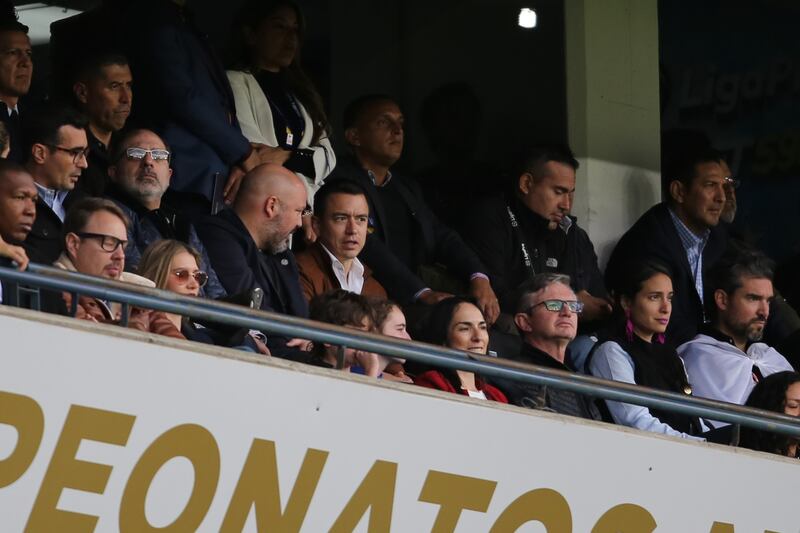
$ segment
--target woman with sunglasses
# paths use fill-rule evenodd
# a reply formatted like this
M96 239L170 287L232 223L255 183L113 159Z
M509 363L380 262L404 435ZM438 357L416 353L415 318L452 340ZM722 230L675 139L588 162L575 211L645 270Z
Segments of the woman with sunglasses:
M284 166L302 177L310 200L326 176L333 170L336 160L329 140L330 128L319 94L301 66L299 55L305 27L305 20L298 6L292 0L247 0L239 12L231 33L236 41L233 47L233 70L227 71L234 97L238 121L243 133L257 148L262 158L268 157L270 161ZM310 223L303 225L307 236L311 235Z
M152 280L157 288L171 291L181 295L197 297L208 280L208 274L199 269L200 256L197 251L180 241L165 239L152 244L143 252L138 268L139 275ZM226 331L214 328L200 326L188 318L174 313L166 313L167 317L181 332L187 339L208 344L240 348L265 354L270 353L262 341L248 334L246 329Z
M629 274L615 296L616 319L612 328L594 348L587 362L589 370L594 376L663 390L688 395L692 392L683 364L674 347L665 342L664 336L671 316L673 291L671 275L666 267L655 261L632 262L627 270ZM699 436L705 429L698 418L674 412L609 400L605 402L607 414L618 424L658 433L693 439L704 440Z
M480 309L469 300L459 297L452 297L441 301L434 306L428 318L421 340L428 343L440 345L459 350L473 352L483 355L487 353L489 338L486 321ZM509 403L503 392L487 383L480 376L468 371L443 368L429 370L414 377L414 384L480 399Z

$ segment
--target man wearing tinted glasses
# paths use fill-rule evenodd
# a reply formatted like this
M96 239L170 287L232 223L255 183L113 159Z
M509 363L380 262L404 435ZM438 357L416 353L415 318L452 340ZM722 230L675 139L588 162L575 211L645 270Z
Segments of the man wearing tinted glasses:
M584 307L571 287L569 276L557 273L539 273L520 286L517 308L514 321L524 342L520 353L511 359L521 362L566 371L575 371L569 356L568 345L577 335L578 317ZM600 415L593 403L584 396L568 391L506 380L495 380L495 384L505 392L512 403L526 407L550 409L560 413L586 418L599 419Z
M86 156L88 148L85 130L87 120L76 111L66 107L43 106L28 115L23 126L28 146L26 169L33 176L38 193L35 223L23 246L32 262L51 264L63 251L62 229L67 207L82 195L73 190L87 164Z
M170 165L171 155L168 146L156 133L145 129L128 131L111 148L112 161L108 168L109 182L106 188L106 196L111 199L123 210L130 220L127 233L128 245L126 249L126 268L130 271L137 269L142 252L153 242L163 239L174 239L186 243L198 251L202 257L200 268L209 274L208 284L204 287L203 294L213 298L223 297L227 294L211 266L205 247L198 237L194 226L186 216L164 202L163 196L169 186L172 173Z

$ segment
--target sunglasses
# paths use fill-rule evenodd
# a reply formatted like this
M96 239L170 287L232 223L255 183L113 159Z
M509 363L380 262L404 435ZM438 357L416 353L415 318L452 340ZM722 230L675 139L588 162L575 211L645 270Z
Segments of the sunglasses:
M179 269L174 271L173 270L173 274L180 282L184 283L188 282L190 276L197 282L200 287L202 287L207 283L208 279L208 273L201 271L196 271L192 272L186 269Z
M125 153L128 159L135 160L142 160L149 153L154 161L164 161L169 160L170 152L165 149L146 149L135 147L131 147L126 149Z
M538 303L528 308L528 313L538 306L543 305L545 309L551 312L561 312L565 305L573 313L579 314L583 311L584 305L581 301L567 301L563 300L549 299Z

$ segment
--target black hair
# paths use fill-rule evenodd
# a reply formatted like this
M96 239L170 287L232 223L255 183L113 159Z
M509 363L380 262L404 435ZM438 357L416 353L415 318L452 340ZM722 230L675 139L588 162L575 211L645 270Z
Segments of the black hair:
M574 170L579 169L579 163L568 145L556 143L545 143L532 146L524 150L517 158L515 178L524 173L530 173L537 182L541 177L542 167L547 163L552 161L564 164L569 166Z
M55 145L59 143L59 130L64 126L71 126L78 129L85 129L88 125L88 121L85 115L71 107L64 105L44 104L33 109L25 118L22 124L22 133L27 156L30 156L30 148L35 144Z
M774 262L763 253L747 246L731 244L725 252L704 275L704 293L707 315L714 320L718 316L714 294L718 290L722 290L727 294L732 294L743 285L744 280L750 278L767 279L772 280L774 275Z
M613 293L614 301L613 314L611 326L614 332L621 336L624 332L627 319L621 304L623 297L632 301L641 290L645 282L658 274L664 274L672 280L673 276L671 269L659 261L643 258L633 258L624 263L621 270L624 274L618 281Z
M800 381L800 374L793 371L784 371L769 375L758 382L746 402L744 406L762 409L779 413L784 413L786 394L788 387ZM740 436L739 447L782 455L786 455L790 444L794 439L788 436L742 426Z
M231 33L232 39L230 54L232 68L239 70L248 70L254 67L250 51L245 39L245 28L255 31L260 24L277 10L283 7L288 7L294 11L298 22L298 48L293 61L287 68L281 69L280 73L290 93L294 94L308 112L313 126L312 144L316 144L320 138L331 134L330 124L324 110L322 100L314 85L301 66L300 53L302 42L306 29L305 19L298 5L293 0L247 0L241 7L234 20Z
M377 102L395 102L394 98L386 94L373 93L360 96L347 104L343 113L342 128L346 130L355 126L367 107Z
M663 181L665 188L665 196L671 204L675 201L670 192L669 187L672 182L678 181L687 189L691 188L693 182L697 177L697 166L707 163L719 163L723 159L721 154L715 149L701 145L682 154L676 154L672 160L664 163L663 170L665 177Z
M28 26L19 22L17 13L13 2L4 0L0 2L0 32L20 32L28 34L29 30Z
M363 187L358 183L352 180L345 179L341 179L324 183L314 195L314 215L318 217L323 217L327 209L328 199L334 194L363 195L366 199L366 193Z
M99 76L103 68L110 66L125 66L129 65L128 58L116 50L103 50L83 58L78 65L73 78L70 82L84 81Z

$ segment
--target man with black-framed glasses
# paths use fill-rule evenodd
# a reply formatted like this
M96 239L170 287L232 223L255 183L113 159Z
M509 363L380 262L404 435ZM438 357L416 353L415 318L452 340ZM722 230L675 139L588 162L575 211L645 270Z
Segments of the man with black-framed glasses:
M172 174L170 149L161 137L151 130L137 129L125 133L115 141L111 148L111 162L108 168L109 179L104 195L111 199L123 210L130 220L127 234L129 243L126 249L126 270L135 271L143 252L152 243L162 239L174 239L183 242L198 251L201 257L200 268L209 274L208 284L203 288L202 295L214 298L225 297L227 293L211 265L206 249L198 236L194 225L189 217L164 201L164 195L169 186Z
M53 263L63 250L62 227L69 204L85 195L74 190L83 170L87 168L88 143L85 129L87 122L84 116L69 107L53 106L43 106L28 115L23 126L28 146L26 168L33 177L38 193L36 220L24 246L31 261L48 264Z
M571 287L569 275L557 273L541 273L534 276L519 287L514 321L523 340L522 350L511 359L524 363L571 372L575 372L567 346L577 335L578 317L585 307ZM569 391L507 380L494 379L493 383L505 392L511 403L531 408L552 410L564 414L592 419L600 419L600 413L591 400L582 395Z

